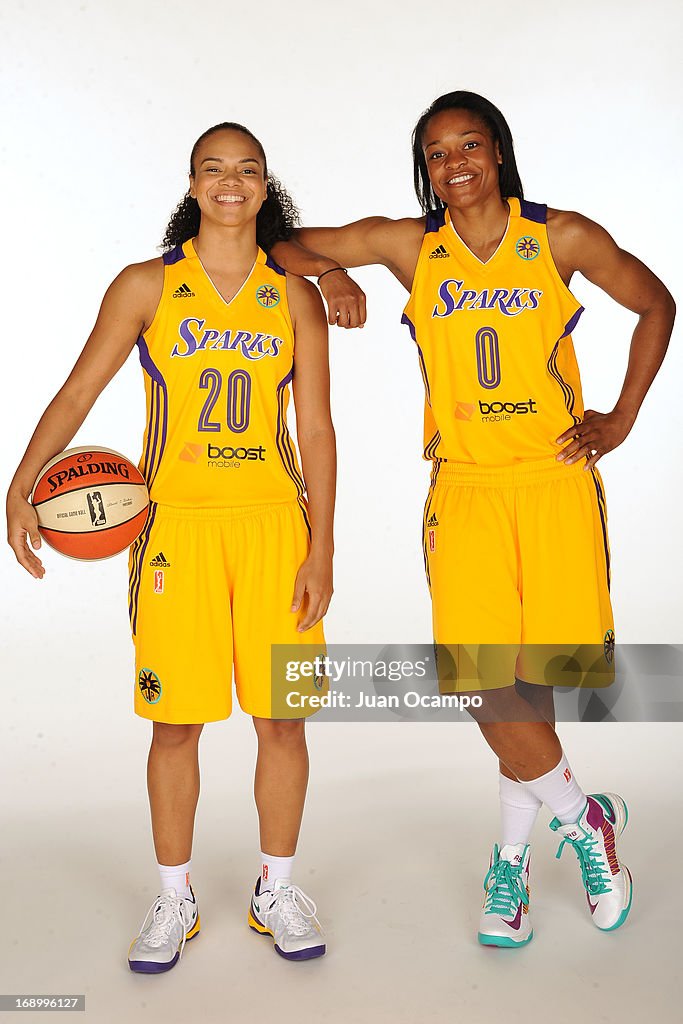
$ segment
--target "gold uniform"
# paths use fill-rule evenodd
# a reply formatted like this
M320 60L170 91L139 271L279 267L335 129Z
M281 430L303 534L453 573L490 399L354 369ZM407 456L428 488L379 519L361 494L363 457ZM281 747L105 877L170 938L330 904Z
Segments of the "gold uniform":
M151 503L147 525L131 549L129 607L136 652L135 711L143 717L166 723L200 723L229 717L233 662L238 699L243 710L258 717L271 718L271 645L304 641L321 649L324 642L321 622L304 634L297 633L298 616L290 611L297 571L308 554L310 532L302 474L286 422L294 355L294 332L288 307L285 274L260 248L250 275L229 303L215 289L190 240L164 255L164 287L151 327L137 340L145 381L147 417L140 468L149 486Z
M428 214L412 290L403 317L416 344L425 390L424 457L434 462L423 527L425 565L432 596L434 634L437 645L509 644L504 674L494 685L508 684L516 676L532 682L577 682L552 678L519 644L590 649L591 666L597 649L602 659L599 674L612 662L614 636L609 591L609 552L604 488L597 469L586 473L581 462L569 466L557 461L557 437L583 417L580 379L571 337L583 309L559 276L548 243L545 206L509 197L509 223L497 251L485 263L476 257L457 234L447 209Z

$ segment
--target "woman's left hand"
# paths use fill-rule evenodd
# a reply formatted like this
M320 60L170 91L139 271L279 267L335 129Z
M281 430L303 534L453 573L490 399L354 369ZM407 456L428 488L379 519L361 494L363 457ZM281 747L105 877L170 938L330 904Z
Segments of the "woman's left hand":
M558 445L571 441L557 456L558 460L571 464L583 458L587 459L584 470L590 470L602 456L616 448L625 440L633 425L634 417L616 409L609 413L605 414L590 410L586 410L582 421L564 432L557 440Z
M295 613L305 606L304 614L297 628L297 632L304 632L320 621L327 611L333 592L332 556L311 552L300 568L297 574L291 611Z

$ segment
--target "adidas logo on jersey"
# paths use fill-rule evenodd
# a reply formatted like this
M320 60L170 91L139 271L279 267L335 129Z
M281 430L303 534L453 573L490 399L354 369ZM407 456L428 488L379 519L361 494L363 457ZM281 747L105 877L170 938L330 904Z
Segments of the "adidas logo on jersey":
M165 555L161 551L150 561L149 565L157 569L162 568L170 567L170 563L166 559Z
M439 245L436 249L431 252L428 259L446 258L450 256L446 249L443 245Z
M173 294L172 298L194 297L195 294L189 287L186 283L182 283L179 287Z
M438 520L436 514L432 514L427 522L427 527L435 527L439 525Z

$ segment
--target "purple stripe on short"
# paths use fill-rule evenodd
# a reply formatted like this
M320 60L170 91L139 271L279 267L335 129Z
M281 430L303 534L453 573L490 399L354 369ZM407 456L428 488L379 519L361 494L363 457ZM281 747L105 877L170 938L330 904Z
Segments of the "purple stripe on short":
M560 340L571 334L576 327L585 308L581 306L575 313L566 325L563 333L561 336Z
M547 205L530 202L522 199L520 202L520 216L535 223L544 224L547 222Z
M268 255L266 261L265 265L280 275L285 276L286 273L284 269L278 264L275 261L270 255Z
M431 210L426 214L425 223L425 234L436 232L445 225L445 218L446 208L443 207L437 210Z
M156 516L157 504L154 502L150 502L150 513L144 533L142 542L138 554L138 560L137 577L134 589L132 604L131 628L134 636L136 635L139 592L143 568L143 562L149 543L152 527Z
M186 257L181 243L162 255L163 262L166 266L175 264Z
M611 590L611 565L606 518L606 504L604 495L598 478L596 474L595 469L591 469L591 474L596 489L598 508L601 521L606 570L606 574L608 590Z

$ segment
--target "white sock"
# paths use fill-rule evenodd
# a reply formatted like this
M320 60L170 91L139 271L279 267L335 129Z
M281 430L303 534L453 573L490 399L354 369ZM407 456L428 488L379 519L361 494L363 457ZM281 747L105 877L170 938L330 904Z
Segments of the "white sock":
M585 794L576 781L565 756L563 752L560 761L553 769L537 779L522 782L521 784L542 801L559 820L561 824L568 824L577 822L586 805L587 799Z
M158 863L161 885L161 889L174 888L178 896L182 896L188 899L192 898L189 881L190 875L191 860L183 864L172 866L166 866Z
M510 779L501 773L499 777L500 810L501 828L501 847L509 845L527 844L540 809L543 803L533 792L518 781Z
M290 857L277 857L261 852L261 892L265 889L273 889L276 880L281 879L291 879L294 856Z

